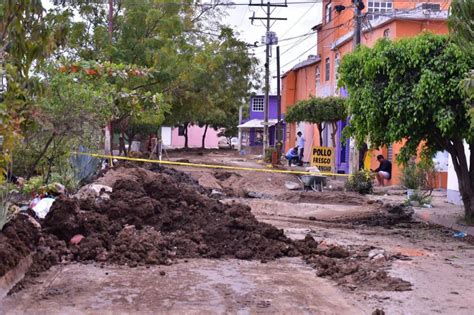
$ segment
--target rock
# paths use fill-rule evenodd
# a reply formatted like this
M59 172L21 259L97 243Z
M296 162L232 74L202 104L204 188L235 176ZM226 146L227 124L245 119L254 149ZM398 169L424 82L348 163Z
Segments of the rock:
M166 272L165 271L161 271L159 272L160 276L165 276L166 274Z
M285 181L285 187L289 190L299 190L301 188L301 184L299 183L294 182L290 181Z
M381 254L382 255L386 254L384 253L386 252L382 249L375 249L371 250L368 254L369 259L373 259L376 256Z
M84 236L80 234L78 234L74 235L70 240L69 243L72 245L77 245L85 238Z
M371 259L373 262L380 262L385 261L385 256L382 254L378 254L375 256Z
M312 216L311 215L308 219L312 221L316 221L316 217Z

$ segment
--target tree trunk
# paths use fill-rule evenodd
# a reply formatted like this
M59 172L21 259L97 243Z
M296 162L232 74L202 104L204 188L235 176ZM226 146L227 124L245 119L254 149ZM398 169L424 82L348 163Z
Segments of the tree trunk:
M204 131L202 138L202 144L201 148L204 149L205 149L205 140L208 128L208 126L206 123Z
M333 130L331 134L332 144L335 149L336 147L336 135L338 130L337 123L338 122L332 122Z
M323 146L323 138L322 134L323 132L322 123L318 123L317 125L319 134L319 142L320 146Z
M185 123L184 126L184 136L185 140L184 147L186 149L188 149L188 123Z
M462 140L458 140L447 144L447 150L450 154L457 177L458 181L459 191L462 198L465 212L465 219L469 222L474 222L474 164L472 163L474 160L473 156L474 152L474 144L470 144L470 164L469 168L468 165L464 147Z
M50 138L48 140L43 149L36 159L35 160L30 169L26 177L27 180L30 179L34 172L38 164L41 159L45 154L52 142L55 136L53 133Z

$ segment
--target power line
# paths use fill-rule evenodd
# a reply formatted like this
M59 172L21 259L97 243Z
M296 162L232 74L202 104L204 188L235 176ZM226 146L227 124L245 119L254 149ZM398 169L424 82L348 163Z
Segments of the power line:
M345 23L339 25L338 26L333 28L332 32L331 32L324 37L320 39L318 39L318 41L307 50L292 60L283 65L282 68L294 62L301 57L307 53L311 50L315 48L319 44L326 39L335 32L337 28L342 27Z
M281 36L284 36L295 26L303 19L306 15L317 3L318 2L314 2L304 13L300 16L292 26L287 29L287 31Z
M307 33L291 37L282 39L279 39L279 43L296 39L303 37L307 37L308 36L318 34L315 32L311 32ZM260 45L256 45L250 48L259 48L266 47L266 45L262 44Z

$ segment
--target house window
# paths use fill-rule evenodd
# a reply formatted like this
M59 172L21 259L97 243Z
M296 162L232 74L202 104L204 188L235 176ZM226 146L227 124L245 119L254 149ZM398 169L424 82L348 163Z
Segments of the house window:
M388 28L384 30L383 35L384 38L388 38L389 40L390 36L390 29Z
M325 81L329 81L330 79L330 58L326 58L325 61Z
M332 20L332 3L330 2L326 5L325 10L325 22L328 23Z
M338 73L338 69L340 62L340 57L339 53L337 53L335 54L334 65L334 74L336 85L337 86L338 77L339 77Z
M262 97L257 97L252 99L252 111L255 112L263 112L264 110L264 98Z
M316 68L315 78L316 86L317 89L320 85L320 69L318 65Z
M387 13L392 11L393 9L393 0L378 0L374 1L369 1L368 4L368 18L371 20L377 19L378 17L383 16ZM374 13L372 14L369 13Z
M178 127L178 136L184 136L185 134L185 126L182 125Z

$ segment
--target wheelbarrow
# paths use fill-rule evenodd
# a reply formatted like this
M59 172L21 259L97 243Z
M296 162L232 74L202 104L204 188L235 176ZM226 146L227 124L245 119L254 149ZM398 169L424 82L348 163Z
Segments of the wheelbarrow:
M316 175L303 175L299 177L299 179L303 185L304 191L306 191L310 190L323 192L323 188L326 184L326 176Z

